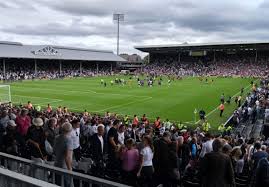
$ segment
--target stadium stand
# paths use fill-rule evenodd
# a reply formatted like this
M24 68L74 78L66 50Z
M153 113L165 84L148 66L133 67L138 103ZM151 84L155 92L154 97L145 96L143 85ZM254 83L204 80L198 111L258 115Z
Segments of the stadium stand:
M76 113L61 108L53 109L48 108L38 111L30 103L19 106L14 106L10 103L0 105L0 132L1 166L5 169L25 175L29 175L43 181L63 186L123 186L127 185L134 186L179 186L187 187L192 186L246 186L268 186L269 177L268 173L269 169L269 137L262 135L266 110L269 106L268 100L269 92L269 79L267 78L268 58L261 53L259 57L245 52L237 55L220 54L212 60L212 55L199 57L181 56L179 61L177 56L173 57L161 54L151 56L151 62L141 70L137 70L137 73L147 73L155 75L190 76L207 76L211 75L222 76L262 77L258 87L254 87L251 92L247 94L246 101L240 104L224 127L220 128L218 133L210 134L204 127L206 121L201 120L196 129L188 129L181 124L174 124L168 121L162 121L158 118L154 122L147 119L146 115L140 119L136 116L132 118L118 116L108 112L103 116L98 114L82 113ZM79 65L74 62L61 64L61 71L50 62L41 64L38 71L27 65L21 66L15 61L7 67L2 67L5 71L4 80L13 80L39 78L59 78L67 76L94 76L99 74L98 70L91 69L78 72ZM102 74L107 74L110 66L103 66Z

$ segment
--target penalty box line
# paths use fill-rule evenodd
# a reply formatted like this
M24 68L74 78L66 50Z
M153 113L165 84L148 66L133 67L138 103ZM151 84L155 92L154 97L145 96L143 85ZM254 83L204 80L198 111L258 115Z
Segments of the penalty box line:
M11 95L17 97L32 98L37 98L45 100L44 99L46 100L47 98L48 102L34 103L32 104L37 105L42 105L54 103L62 102L64 100L58 99L48 98L44 97L32 96L17 95L16 94L14 95Z

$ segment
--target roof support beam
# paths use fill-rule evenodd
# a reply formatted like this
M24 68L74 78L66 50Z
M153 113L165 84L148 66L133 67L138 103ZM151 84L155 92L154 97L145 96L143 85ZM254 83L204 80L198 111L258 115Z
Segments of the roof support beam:
M80 66L79 69L81 75L82 73L82 61L80 61Z
M3 72L4 78L6 76L6 72L5 59L3 59Z
M62 61L60 59L59 64L59 70L61 76L62 73Z
M256 48L255 61L256 62L257 62L258 54L258 50Z
M34 60L34 72L36 76L37 74L37 62L35 58Z

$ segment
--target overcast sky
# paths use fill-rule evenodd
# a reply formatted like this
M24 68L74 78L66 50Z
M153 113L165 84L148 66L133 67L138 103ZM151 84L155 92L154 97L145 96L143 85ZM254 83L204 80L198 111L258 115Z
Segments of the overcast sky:
M30 44L47 44L71 46L113 50L116 53L116 26L112 19L112 14L116 12L125 13L125 21L121 24L120 43L120 53L140 53L132 47L135 45L174 44L186 42L190 43L209 42L246 41L269 41L269 0L226 0L222 1L216 0L0 0L0 40L9 41L15 41Z

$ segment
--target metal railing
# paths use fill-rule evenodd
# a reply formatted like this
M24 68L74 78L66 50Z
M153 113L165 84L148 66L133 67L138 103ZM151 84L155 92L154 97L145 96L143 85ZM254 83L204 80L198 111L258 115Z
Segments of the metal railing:
M35 178L47 182L61 186L70 187L74 186L79 187L87 186L92 187L92 185L96 185L100 187L129 187L126 185L107 180L104 179L83 174L56 167L43 163L38 163L34 161L15 156L0 152L1 165L5 168L15 172Z
M0 168L0 186L3 187L58 187L58 186L53 184L36 179L19 173L8 170L9 169Z

